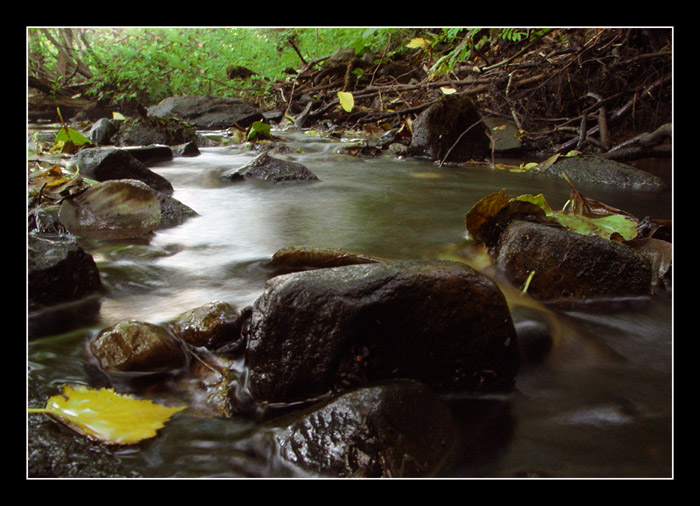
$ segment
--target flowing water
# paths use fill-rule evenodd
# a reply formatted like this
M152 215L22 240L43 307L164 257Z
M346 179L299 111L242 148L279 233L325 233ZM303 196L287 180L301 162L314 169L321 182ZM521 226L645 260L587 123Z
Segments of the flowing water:
M504 187L510 196L543 193L553 208L561 208L571 191L563 180L475 167L440 167L427 161L386 158L357 158L336 153L340 142L298 132L278 132L291 149L287 154L274 156L300 162L318 176L321 182L277 185L249 182L221 185L217 175L224 170L240 167L256 155L236 147L202 148L200 156L163 162L151 168L174 184L173 197L193 208L200 215L173 229L158 231L149 240L85 245L98 264L107 293L101 301L99 321L88 328L33 340L28 345L29 370L50 396L64 383L89 383L85 369L85 340L98 330L128 318L163 323L185 311L214 300L223 300L241 308L252 303L262 291L267 275L261 266L278 249L289 246L336 247L389 259L432 258L444 247L465 238L464 215L479 199ZM672 475L672 298L670 293L554 312L564 345L543 365L524 368L504 409L496 409L489 430L482 430L482 445L470 449L462 462L444 475L450 477L506 477L529 476L578 477L666 477ZM153 441L119 454L127 465L147 476L166 477L234 476L280 476L287 472L261 458L242 451L235 441L251 427L247 420L178 417ZM576 186L585 195L643 217L671 219L671 192L620 191L596 186Z

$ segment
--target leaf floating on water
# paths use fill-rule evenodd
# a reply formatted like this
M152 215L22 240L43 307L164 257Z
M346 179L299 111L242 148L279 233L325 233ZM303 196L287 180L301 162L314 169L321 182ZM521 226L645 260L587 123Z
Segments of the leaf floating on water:
M422 179L441 179L444 177L442 174L431 172L416 172L414 173L410 173L410 176L415 178Z
M47 413L57 418L79 434L98 440L110 445L122 445L133 444L156 435L157 431L176 413L183 410L187 406L168 407L145 400L140 400L128 395L117 394L111 389L91 389L81 386L64 385L63 394L54 396L49 399L45 408L29 409L29 413Z

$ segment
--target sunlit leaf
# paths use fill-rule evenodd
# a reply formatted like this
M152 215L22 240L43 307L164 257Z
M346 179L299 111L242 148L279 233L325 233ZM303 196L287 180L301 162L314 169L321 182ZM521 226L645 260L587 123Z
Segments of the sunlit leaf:
M29 413L47 413L57 418L79 434L113 445L133 444L156 435L157 431L176 413L183 410L186 406L168 407L145 400L140 400L128 395L117 394L111 389L92 389L82 386L64 385L63 394L54 396L49 399L45 408L29 409Z
M550 206L546 200L543 194L539 194L535 196L528 194L517 196L514 200L530 202L538 206L544 211L547 216L550 216L553 212Z
M353 93L340 91L337 94L341 107L347 112L351 112L354 106L354 98L352 94Z
M65 143L69 141L78 146L91 143L88 138L87 138L79 132L69 127L63 126L65 127L60 128L56 135L55 139L55 143L61 142Z
M443 86L444 87L440 87L440 91L445 95L450 95L458 92L457 91L456 89L451 87Z
M422 48L430 46L430 41L424 38L422 38L418 37L413 39L406 44L406 47L411 49L416 48Z
M118 120L124 120L126 119L125 116L118 112L117 111L113 111L112 116L113 114L113 119Z
M583 235L596 235L610 240L616 234L620 234L624 240L630 240L635 238L637 234L637 222L624 215L612 215L600 217L589 217L571 212L560 212L553 213L553 217L560 223L570 230Z

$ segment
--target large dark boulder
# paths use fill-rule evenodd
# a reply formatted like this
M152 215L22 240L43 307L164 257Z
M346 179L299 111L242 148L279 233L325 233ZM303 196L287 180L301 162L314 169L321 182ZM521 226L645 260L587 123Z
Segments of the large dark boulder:
M68 167L77 167L83 177L101 182L109 180L124 179L133 179L141 181L157 191L168 194L172 194L173 188L170 182L165 178L154 172L130 153L124 150L113 148L89 148L80 151L70 159Z
M246 128L254 122L264 120L262 112L242 99L222 97L206 96L185 96L169 97L158 104L149 108L148 117L173 117L178 118L200 129L222 129L237 126Z
M285 427L274 430L275 454L304 471L325 477L365 477L369 478L390 477L427 477L436 475L459 456L461 447L459 428L448 407L435 393L421 383L411 380L395 380L352 391L320 406L314 406L302 413L294 413L294 420Z
M504 296L491 280L466 265L454 262L401 261L354 265L285 274L268 280L263 293L254 304L246 330L248 376L250 393L256 400L285 402L304 399L378 380L400 377L417 379L437 391L503 391L512 388L519 365L519 358L514 327Z
M514 285L522 286L534 270L534 274L528 288L528 294L540 299L581 299L597 297L636 296L649 294L653 285L650 263L642 254L623 244L596 236L585 236L557 226L523 221L512 221L500 235L493 254L494 262Z
M481 160L490 153L490 140L487 134L488 129L482 120L476 108L468 97L460 95L448 95L430 106L417 117L413 124L413 133L409 151L410 156L425 157L436 160L451 162L465 162L473 160Z

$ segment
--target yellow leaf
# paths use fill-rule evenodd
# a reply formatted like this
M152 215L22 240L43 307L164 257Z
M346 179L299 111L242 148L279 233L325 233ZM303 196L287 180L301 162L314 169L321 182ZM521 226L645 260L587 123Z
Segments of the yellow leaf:
M116 120L124 120L126 119L125 116L120 113L116 111L113 111L113 119Z
M105 443L117 445L133 444L156 435L157 430L163 427L172 415L186 408L186 406L168 407L153 403L147 400L140 400L128 395L117 394L111 389L91 389L81 386L64 385L63 394L54 396L48 400L46 408L29 409L29 413L47 413L57 418L78 433Z
M340 91L337 93L338 97L341 107L347 112L351 112L354 106L354 98L352 94L353 93Z
M408 42L406 46L408 48L421 48L426 47L430 45L430 41L424 38L415 38Z

